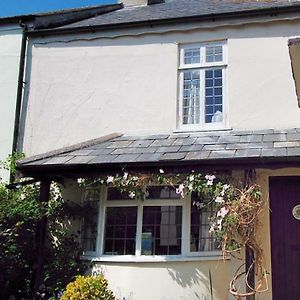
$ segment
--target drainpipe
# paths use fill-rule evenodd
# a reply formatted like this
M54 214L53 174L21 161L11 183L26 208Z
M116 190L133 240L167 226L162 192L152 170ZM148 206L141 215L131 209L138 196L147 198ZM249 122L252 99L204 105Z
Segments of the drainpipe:
M23 27L21 46L20 54L19 67L18 83L17 90L16 102L15 113L14 132L13 135L12 154L14 154L17 150L18 139L19 133L20 119L22 100L24 79L25 67L26 52L27 44L27 25L21 22L23 21L21 19L19 24L22 29ZM14 176L11 172L10 175L10 182L11 184L14 180Z

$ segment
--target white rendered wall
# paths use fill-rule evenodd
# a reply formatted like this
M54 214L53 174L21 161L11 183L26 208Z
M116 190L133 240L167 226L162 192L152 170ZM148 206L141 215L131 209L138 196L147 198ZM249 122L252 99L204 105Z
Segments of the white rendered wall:
M21 41L22 35L20 30L13 26L1 26L0 29L0 161L5 160L12 150L13 135L14 125L15 109L18 79L19 61ZM0 171L0 177L7 180L9 175L8 172Z
M27 155L37 154L114 132L129 134L170 133L177 129L177 82L178 44L183 43L221 40L228 39L228 76L226 102L228 117L227 127L237 130L275 128L279 129L300 127L300 113L295 92L287 43L287 39L300 33L300 21L294 20L241 25L220 26L215 28L196 28L187 30L182 26L177 28L171 27L163 34L157 31L152 34L144 34L148 29L119 32L116 31L92 34L37 39L33 41L28 61L26 99L23 113L23 128L24 132L23 149Z

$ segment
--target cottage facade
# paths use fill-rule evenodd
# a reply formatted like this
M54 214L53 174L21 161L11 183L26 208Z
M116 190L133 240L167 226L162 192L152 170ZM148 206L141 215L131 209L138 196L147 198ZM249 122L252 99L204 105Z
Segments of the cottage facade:
M67 197L75 201L91 201L99 210L89 218L97 225L82 237L85 254L83 258L95 262L92 272L103 272L119 299L134 300L149 299L212 299L211 290L214 299L230 299L228 284L239 262L232 259L223 260L213 240L208 234L208 215L202 217L203 223L193 224L192 198L180 199L169 190L153 191L153 199L142 203L138 200L122 199L115 191L101 187L85 191L77 185L77 178L116 173L123 171L144 172L162 169L172 172L191 170L210 173L224 171L241 178L246 173L257 174L253 178L261 187L268 207L262 216L258 235L263 246L265 265L270 272L268 292L256 295L256 299L297 299L298 241L299 223L292 210L298 205L300 140L300 116L288 42L298 37L300 27L299 4L292 2L248 2L238 3L185 0L129 6L106 14L51 30L32 30L29 35L24 93L19 141L19 147L29 158L20 162L18 168L23 174L45 181L59 176L65 180ZM127 238L113 233L108 239L109 229L117 231L117 226L127 228ZM156 214L158 218L152 229L146 230L146 218ZM193 226L201 233L196 242L193 238ZM165 221L168 226L168 236L162 228Z

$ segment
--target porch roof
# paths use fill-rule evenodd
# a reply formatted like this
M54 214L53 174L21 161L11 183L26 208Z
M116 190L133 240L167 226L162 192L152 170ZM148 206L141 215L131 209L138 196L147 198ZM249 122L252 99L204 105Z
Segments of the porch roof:
M286 161L300 161L300 129L277 130L269 129L268 130L248 131L223 131L171 134L166 134L142 136L129 136L118 134L113 134L93 140L36 156L30 157L17 162L17 169L22 172L40 170L58 170L80 168L109 167L113 168L122 165L133 166L137 165L152 166L157 165L180 164L184 165L191 164L216 164L225 163L230 164L245 161L251 162Z

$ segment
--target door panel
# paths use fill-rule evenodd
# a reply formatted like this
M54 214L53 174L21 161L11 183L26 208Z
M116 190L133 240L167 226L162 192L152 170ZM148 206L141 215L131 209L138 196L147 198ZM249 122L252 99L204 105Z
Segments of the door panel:
M293 215L293 209L296 205L300 205L300 177L270 177L270 214L271 236L272 271L273 300L300 300L300 220L297 220Z

